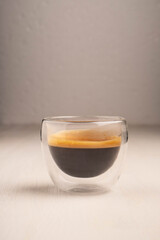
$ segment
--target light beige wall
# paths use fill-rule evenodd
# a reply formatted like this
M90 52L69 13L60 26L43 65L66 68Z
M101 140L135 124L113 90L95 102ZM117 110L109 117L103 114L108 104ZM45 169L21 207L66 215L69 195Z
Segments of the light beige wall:
M24 123L39 122L43 116L54 115L75 115L80 114L95 115L124 115L130 123L149 124L160 123L160 7L160 1L154 0L125 0L121 1L105 0L20 0L0 0L0 73L1 85L0 92L1 102L0 117L2 123Z

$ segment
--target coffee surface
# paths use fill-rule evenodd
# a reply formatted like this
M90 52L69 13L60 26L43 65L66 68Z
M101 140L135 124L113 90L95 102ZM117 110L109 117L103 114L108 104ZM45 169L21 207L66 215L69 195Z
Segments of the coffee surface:
M65 173L71 176L76 177L86 178L93 177L97 176L105 172L112 166L116 159L120 148L121 141L121 137L117 136L107 136L107 133L95 131L87 130L71 130L69 131L62 131L55 134L49 136L48 141L50 152L54 160L60 169Z

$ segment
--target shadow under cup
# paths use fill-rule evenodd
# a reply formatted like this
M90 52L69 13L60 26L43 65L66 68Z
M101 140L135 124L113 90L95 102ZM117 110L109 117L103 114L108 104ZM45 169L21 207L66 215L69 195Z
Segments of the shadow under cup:
M67 131L61 131L55 134L49 136L48 143L49 149L53 159L59 168L65 173L73 177L84 178L89 178L98 176L102 174L108 170L114 163L118 155L120 148L121 140L121 136L108 136L104 138L103 132L101 137L99 133L92 130L69 130Z

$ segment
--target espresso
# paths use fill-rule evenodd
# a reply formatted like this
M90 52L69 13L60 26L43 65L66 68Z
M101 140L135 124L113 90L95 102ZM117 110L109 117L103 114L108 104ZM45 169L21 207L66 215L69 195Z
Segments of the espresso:
M117 136L104 136L104 134L101 136L88 130L68 131L60 132L56 134L50 136L48 142L50 152L55 162L60 169L65 173L71 176L75 177L86 178L95 177L107 171L114 163L117 157L120 148L121 138Z

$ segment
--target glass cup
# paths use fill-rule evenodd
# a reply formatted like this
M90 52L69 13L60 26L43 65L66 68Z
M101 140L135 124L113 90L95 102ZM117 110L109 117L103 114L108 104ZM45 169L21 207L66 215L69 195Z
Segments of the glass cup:
M42 120L41 131L40 135L41 139L43 155L48 167L49 174L55 185L59 189L66 191L91 192L101 192L109 190L113 184L117 181L120 176L127 147L128 137L127 124L125 119L121 117L103 116L84 117L74 116L63 116L58 117L47 117Z

